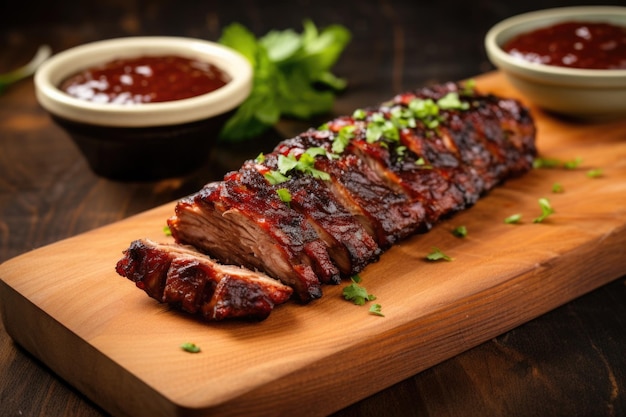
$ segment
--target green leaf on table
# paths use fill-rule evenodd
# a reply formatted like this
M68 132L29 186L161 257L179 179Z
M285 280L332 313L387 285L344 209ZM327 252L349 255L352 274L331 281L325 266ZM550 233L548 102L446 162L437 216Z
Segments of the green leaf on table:
M350 40L351 33L341 25L332 25L320 30L311 21L307 20L303 24L303 31L300 35L292 29L271 31L262 37L256 38L252 32L239 23L234 23L225 28L219 42L242 53L251 63L254 70L252 91L249 96L228 121L220 133L220 140L233 142L247 140L263 133L279 121L281 117L292 117L306 120L316 115L328 112L332 109L336 92L346 87L346 82L329 72Z

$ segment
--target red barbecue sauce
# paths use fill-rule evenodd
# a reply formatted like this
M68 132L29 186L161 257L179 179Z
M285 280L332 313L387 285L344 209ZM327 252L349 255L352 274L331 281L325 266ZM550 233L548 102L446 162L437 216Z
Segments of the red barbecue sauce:
M517 56L529 61L549 65L585 69L626 69L626 27L607 23L593 22L582 22L568 21L532 31L521 35L511 40L504 45L504 50L513 56Z
M135 104L161 102L178 100L196 96L216 90L228 83L229 79L227 75L215 65L200 61L172 55L165 56L144 56L126 59L117 59L102 65L89 68L68 78L61 83L60 88L71 96L88 101L100 103L129 104Z

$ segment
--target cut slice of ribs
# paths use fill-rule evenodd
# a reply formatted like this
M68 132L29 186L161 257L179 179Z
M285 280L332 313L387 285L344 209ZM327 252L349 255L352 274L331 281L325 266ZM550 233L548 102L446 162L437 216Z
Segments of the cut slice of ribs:
M288 207L273 190L251 186L256 181L265 181L259 173L248 170L243 173L231 173L231 180L207 185L201 191L176 205L176 216L167 220L176 242L190 244L227 264L245 265L253 269L261 270L294 288L296 295L303 303L321 297L321 282L337 282L338 271L330 259L323 243L304 217Z
M137 239L124 252L124 257L117 262L116 272L134 282L151 297L162 303L166 303L192 314L201 315L205 320L216 321L232 318L246 318L263 320L270 314L275 305L282 304L290 298L293 289L266 275L236 266L219 264L209 257L192 248L176 244L157 243L148 239Z

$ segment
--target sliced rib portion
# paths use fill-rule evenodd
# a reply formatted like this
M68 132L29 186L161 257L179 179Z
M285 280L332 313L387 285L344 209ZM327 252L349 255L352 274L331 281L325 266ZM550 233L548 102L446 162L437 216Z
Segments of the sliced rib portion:
M290 198L289 207L305 217L325 244L328 253L342 276L349 276L362 270L366 265L379 256L381 250L374 240L359 221L351 213L347 211L342 203L338 201L325 182L308 175L299 175L291 180L278 185L261 184L262 188L271 187L275 190L283 187L288 191ZM267 159L263 165L249 161L244 164L243 170L252 169L263 175L270 171L270 166L276 166ZM276 154L270 154L268 158L275 158Z
M162 303L166 303L192 314L200 314L205 320L217 321L229 318L248 318L262 320L268 316L276 305L283 303L289 299L292 293L291 288L268 276L242 267L219 264L209 257L192 248L180 245L157 243L148 239L139 239L132 242L129 248L124 251L124 257L116 264L116 272L134 282L151 297Z
M207 185L199 192L178 204L176 208L176 215L168 221L173 236L178 242L190 244L225 263L243 265L253 269L261 270L291 286L300 300L306 302L321 296L321 282L338 282L339 272L330 259L324 244L304 217L288 207L271 188L257 185L258 181L265 184L265 180L257 171L245 170L229 174L229 180Z

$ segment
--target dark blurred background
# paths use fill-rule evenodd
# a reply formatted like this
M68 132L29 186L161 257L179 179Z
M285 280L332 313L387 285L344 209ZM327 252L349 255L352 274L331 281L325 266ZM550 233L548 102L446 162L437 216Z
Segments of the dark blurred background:
M33 53L32 44L47 43L56 52L81 43L112 37L140 35L164 35L187 36L217 41L224 26L234 22L241 22L259 37L272 29L301 29L303 20L308 18L321 27L335 23L345 25L355 38L377 36L372 44L355 43L347 48L336 68L338 75L351 73L349 93L358 95L362 91L377 90L385 98L398 91L424 84L466 78L492 69L483 49L483 37L491 25L512 15L541 8L588 4L607 4L601 1L534 0L516 1L491 0L459 1L380 0L376 1L280 0L276 1L228 0L185 1L177 0L67 0L60 2L38 0L20 2L14 0L4 6L0 18L0 71L10 69L17 63L26 61ZM342 108L339 100L337 111L352 111ZM388 75L391 69L394 75L391 80Z

